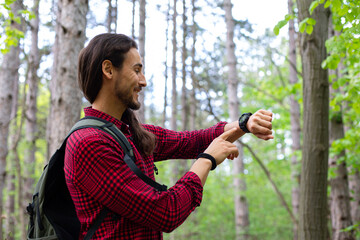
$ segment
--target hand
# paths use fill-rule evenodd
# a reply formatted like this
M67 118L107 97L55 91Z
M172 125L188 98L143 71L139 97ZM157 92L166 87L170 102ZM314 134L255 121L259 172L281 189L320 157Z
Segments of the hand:
M249 131L257 137L261 139L266 140L273 139L274 137L272 134L272 112L265 110L261 109L254 113L249 119L247 123L247 127Z
M217 165L221 164L225 159L226 158L233 159L237 157L239 153L237 147L232 143L228 141L227 141L230 136L234 134L237 130L236 128L233 128L225 132L213 140L206 150L204 152L209 154L213 156L216 160Z

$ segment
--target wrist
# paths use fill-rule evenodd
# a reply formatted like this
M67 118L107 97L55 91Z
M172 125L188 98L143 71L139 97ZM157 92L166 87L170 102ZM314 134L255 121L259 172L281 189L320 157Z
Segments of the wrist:
M244 132L246 133L250 133L249 128L248 130L247 124L249 120L251 115L253 114L249 112L250 113L245 113L240 116L238 121L240 129Z
M198 159L204 159L211 163L211 169L209 170L214 170L216 168L217 164L216 159L211 155L207 153L200 153L197 158Z
M202 166L202 168L206 169L210 171L212 167L212 163L211 160L204 158L198 158L195 163L196 163Z

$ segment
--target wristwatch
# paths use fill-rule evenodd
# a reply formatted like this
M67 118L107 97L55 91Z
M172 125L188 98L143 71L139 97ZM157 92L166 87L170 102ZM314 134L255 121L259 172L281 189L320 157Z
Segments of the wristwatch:
M250 113L245 113L241 115L238 121L239 121L239 125L240 129L244 131L246 133L250 133L250 132L246 126L249 119L252 114L253 113L248 112Z

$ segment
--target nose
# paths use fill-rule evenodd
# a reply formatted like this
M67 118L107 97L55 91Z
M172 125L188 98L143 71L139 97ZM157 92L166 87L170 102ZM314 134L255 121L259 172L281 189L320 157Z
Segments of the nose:
M142 87L146 87L147 86L147 82L145 77L143 73L141 73L141 75L139 79L139 85Z

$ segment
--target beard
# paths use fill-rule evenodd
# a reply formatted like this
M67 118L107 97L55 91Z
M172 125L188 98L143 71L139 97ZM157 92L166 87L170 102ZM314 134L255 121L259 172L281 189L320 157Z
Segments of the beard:
M117 98L128 108L134 110L138 110L141 106L140 102L134 99L133 94L130 93L130 92L123 89L120 89L116 88L115 90Z

